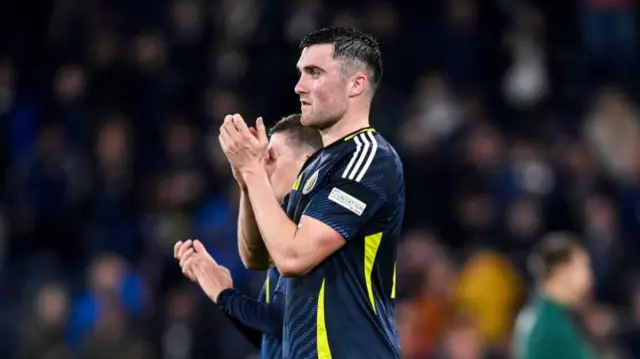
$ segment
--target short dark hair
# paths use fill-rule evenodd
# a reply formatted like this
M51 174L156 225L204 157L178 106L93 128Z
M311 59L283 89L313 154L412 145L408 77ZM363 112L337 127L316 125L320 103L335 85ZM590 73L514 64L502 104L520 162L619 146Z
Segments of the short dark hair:
M558 267L571 261L576 253L583 248L577 238L570 233L566 232L552 232L543 237L538 245L534 249L529 258L529 269L536 279L541 280L548 278L551 273Z
M377 88L383 73L383 68L382 57L378 42L372 35L366 33L352 28L336 27L327 27L311 33L304 38L300 44L300 51L313 45L328 44L334 45L334 59L362 62L370 72L370 80L373 90Z
M295 144L302 147L306 147L313 152L317 151L323 147L322 139L319 130L312 128L303 126L301 122L301 114L291 114L291 115L284 117L272 126L269 132L269 136L278 133L285 133L291 136L291 139L297 143Z

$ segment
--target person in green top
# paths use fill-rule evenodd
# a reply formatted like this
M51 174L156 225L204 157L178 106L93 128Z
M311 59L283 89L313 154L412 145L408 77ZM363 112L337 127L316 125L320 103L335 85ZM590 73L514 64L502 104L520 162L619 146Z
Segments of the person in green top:
M586 251L573 236L567 233L555 232L546 236L534 250L530 259L530 269L536 278L539 291L531 303L520 312L515 323L513 344L513 354L515 359L597 359L596 354L592 351L587 342L581 335L572 318L572 310L586 298L592 286L592 274L589 257Z

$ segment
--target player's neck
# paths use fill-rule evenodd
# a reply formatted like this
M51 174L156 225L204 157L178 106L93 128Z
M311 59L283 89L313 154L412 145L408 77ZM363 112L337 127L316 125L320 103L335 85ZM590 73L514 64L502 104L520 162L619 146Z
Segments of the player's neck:
M370 126L368 109L365 111L355 111L347 114L332 126L320 131L323 143L325 147L337 141L350 134L359 130Z

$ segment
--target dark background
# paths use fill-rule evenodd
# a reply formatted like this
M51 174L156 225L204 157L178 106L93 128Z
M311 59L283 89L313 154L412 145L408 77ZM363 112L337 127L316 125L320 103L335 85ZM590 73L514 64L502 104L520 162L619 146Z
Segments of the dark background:
M240 112L247 120L263 115L269 123L300 109L295 95L297 44L306 33L328 24L359 27L379 37L387 67L372 113L373 125L396 145L404 160L408 198L405 234L398 257L398 321L406 359L508 357L510 332L515 312L532 289L525 263L527 253L540 236L552 230L569 230L581 238L592 254L596 286L592 298L578 316L595 348L608 358L640 358L640 291L637 261L640 236L640 123L637 105L638 93L636 6L633 0L534 1L480 0L417 1L253 0L9 0L0 2L0 318L0 349L3 358L43 359L244 358L256 353L194 286L185 281L171 255L175 240L199 237L221 263L229 267L239 288L257 294L265 274L245 272L236 252L236 192L217 142L217 129L225 114Z

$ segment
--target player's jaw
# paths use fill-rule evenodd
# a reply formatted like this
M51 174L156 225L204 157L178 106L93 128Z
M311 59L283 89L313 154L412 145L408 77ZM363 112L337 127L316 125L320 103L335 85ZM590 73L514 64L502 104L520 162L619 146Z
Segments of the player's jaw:
M301 125L317 129L321 131L329 129L337 123L346 113L346 109L340 109L329 106L316 105L315 103L309 103L306 105L301 105Z
M311 102L307 101L301 100L301 124L304 126L313 127L314 123L317 122L315 119L317 117Z

